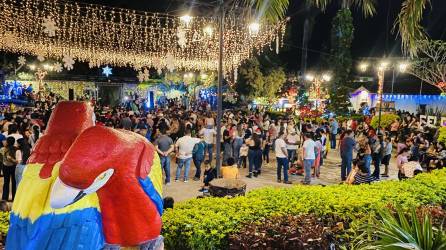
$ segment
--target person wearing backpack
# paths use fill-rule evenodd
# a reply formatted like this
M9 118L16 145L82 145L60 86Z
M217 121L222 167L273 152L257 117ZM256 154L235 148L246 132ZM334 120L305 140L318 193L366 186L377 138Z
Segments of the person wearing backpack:
M205 156L206 143L204 140L204 136L202 135L200 135L200 141L194 145L194 147L192 153L193 161L196 168L196 172L195 175L193 179L194 181L198 181L200 180L201 172L201 165L204 160Z

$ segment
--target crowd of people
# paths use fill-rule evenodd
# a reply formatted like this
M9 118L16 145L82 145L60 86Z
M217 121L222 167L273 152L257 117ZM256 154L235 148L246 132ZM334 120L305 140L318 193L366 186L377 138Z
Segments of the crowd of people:
M359 122L352 119L339 122L334 118L323 120L298 120L292 115L287 116L271 117L269 113L254 109L252 110L225 110L221 122L221 153L222 165L240 169L247 168L246 178L255 178L262 174L262 167L274 163L277 170L277 182L291 184L290 175L303 175L302 184L310 184L313 178L319 178L323 164L329 150L339 148L341 160L341 180L353 183L368 183L389 176L389 167L393 156L397 156L396 160L400 179L410 177L419 172L445 166L446 150L444 143L434 143L435 134L421 127L417 117L409 114L400 114L401 121L396 120L389 128L381 128L378 132L369 126L370 120L366 118ZM216 113L210 110L209 105L191 102L185 106L183 100L167 100L165 107L147 111L142 103L131 100L122 105L112 108L98 104L94 101L89 102L94 106L97 125L129 130L139 133L154 144L159 155L165 178L165 184L170 185L171 181L179 181L188 182L190 169L193 162L194 170L193 181L202 181L204 189L217 174L215 160L217 130L216 125ZM3 132L0 137L3 143L0 150L2 173L4 180L2 200L9 200L11 190L12 200L25 165L34 145L45 129L53 108L61 98L53 94L38 97L32 107L20 108L11 106L3 107L0 124ZM174 162L176 167L175 176L171 179L171 167ZM409 165L413 166L411 171L403 169ZM275 160L269 159L273 155Z

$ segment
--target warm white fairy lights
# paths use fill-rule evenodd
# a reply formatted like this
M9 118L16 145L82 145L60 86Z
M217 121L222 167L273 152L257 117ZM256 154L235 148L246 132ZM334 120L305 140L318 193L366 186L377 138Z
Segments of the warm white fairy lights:
M66 59L88 62L91 67L98 67L102 65L123 66L129 66L138 69L152 67L158 70L165 69L171 71L175 69L190 70L216 70L218 66L219 43L217 30L218 22L214 17L194 17L187 15L180 17L157 13L152 13L65 1L61 2L53 0L1 0L0 5L0 12L2 19L0 23L0 49L17 53L38 55L45 58ZM286 20L273 25L256 23L253 27L241 17L232 16L228 15L225 19L224 46L224 72L230 72L239 66L242 61L257 53L261 52L268 44L271 49L272 43L282 43ZM69 70L72 66L70 60L63 65Z

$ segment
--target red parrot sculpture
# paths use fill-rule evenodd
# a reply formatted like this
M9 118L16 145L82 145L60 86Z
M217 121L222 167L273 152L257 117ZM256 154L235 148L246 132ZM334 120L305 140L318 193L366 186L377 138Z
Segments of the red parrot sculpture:
M57 211L51 208L49 202L49 196L52 186L58 175L59 170L58 165L78 135L87 128L94 126L94 115L92 107L84 102L66 101L58 104L52 113L44 135L38 140L33 152L30 157L24 172L14 201L10 218L10 225L7 237L6 249L10 250L71 249L99 249L103 247L104 243L97 197L93 195L84 198L82 202Z
M162 249L162 238L160 234L161 228L162 200L161 196L162 174L158 156L153 145L143 137L135 133L97 126L86 129L75 141L60 164L59 176L54 185L51 195L51 207L56 208L62 208L74 203L86 195L97 193L101 210L102 222L106 245L127 247L132 246L138 246L143 249Z

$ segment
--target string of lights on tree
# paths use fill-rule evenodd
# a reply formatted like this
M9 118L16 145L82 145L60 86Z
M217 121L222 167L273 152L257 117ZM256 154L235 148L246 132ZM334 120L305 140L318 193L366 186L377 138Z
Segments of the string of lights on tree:
M213 17L194 17L187 15L181 17L158 13L142 12L96 5L48 0L0 0L0 11L2 18L0 29L2 36L0 43L1 50L24 54L32 54L42 59L47 58L62 59L65 68L70 71L75 60L89 63L90 68L104 65L117 66L130 66L144 73L143 68L155 68L159 71L166 69L171 72L175 69L190 70L216 70L218 66L219 41L218 36L218 20ZM286 20L273 24L251 22L235 15L227 15L224 22L224 70L227 75L255 52L259 53L268 46L272 48L274 44L277 51L282 44Z

